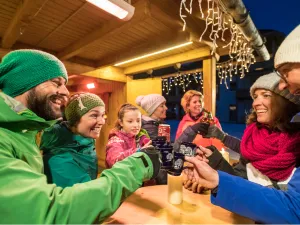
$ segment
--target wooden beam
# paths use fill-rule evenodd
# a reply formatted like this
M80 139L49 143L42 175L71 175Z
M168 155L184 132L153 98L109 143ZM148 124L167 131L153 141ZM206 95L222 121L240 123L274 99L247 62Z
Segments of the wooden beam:
M88 73L81 74L83 75L91 77L100 78L106 80L116 81L125 83L127 82L127 78L125 74L123 69L112 66L109 66L101 68L88 72Z
M203 86L204 104L204 108L211 112L215 117L216 107L216 61L215 57L211 57L211 58L203 60Z
M210 55L210 49L207 47L202 47L204 48L200 48L181 53L163 58L140 64L127 67L124 70L124 74L128 75L129 74L135 74L137 73L146 71L150 69L156 69L172 65L176 63L193 61L209 57Z
M7 49L11 48L18 39L22 33L24 33L26 27L30 24L34 17L38 14L41 9L46 3L49 0L22 0L17 8L16 12L13 19L11 21L3 36L2 41L2 47Z
M167 33L162 36L161 35L154 37L153 38L149 37L149 41L137 47L132 46L132 47L133 48L129 49L128 48L120 50L118 54L115 53L105 57L106 58L98 61L100 62L96 65L99 67L112 64L130 59L136 57L146 54L164 49L180 44L190 41L191 41L191 37L189 33L187 32L180 32L174 33L174 31L170 30L170 33Z
M65 49L61 52L57 54L60 59L68 59L74 56L79 54L80 52L84 51L85 47L91 44L100 39L106 39L114 35L120 34L123 31L127 29L135 24L145 20L149 15L149 0L142 0L137 2L134 6L135 6L135 13L130 21L121 21L116 19L110 21L106 23L100 28L85 36L85 37L70 45Z
M62 60L66 68L69 75L76 74L78 75L92 71L93 71L97 68L81 64L68 61L64 60ZM0 48L0 58L4 57L7 53L8 54L11 50ZM53 54L52 52L51 54Z
M161 18L162 22L166 22L170 24L170 22L165 18L169 17L173 19L173 23L179 24L181 30L183 27L183 22L180 17L179 13L180 5L180 1L174 0L151 0L151 3L159 9L156 13L152 13L153 18ZM198 15L199 8L198 1L194 1L193 6L193 11L192 15L186 12L186 17L184 18L186 22L186 31L190 32L198 41L202 33L206 26L205 20L201 19ZM203 43L213 41L209 38L211 29L211 25L208 25L207 32L203 35L202 40ZM218 38L217 43L220 47L226 44ZM206 1L202 1L202 7L203 5L205 10L207 7ZM229 32L225 32L225 37L228 37Z

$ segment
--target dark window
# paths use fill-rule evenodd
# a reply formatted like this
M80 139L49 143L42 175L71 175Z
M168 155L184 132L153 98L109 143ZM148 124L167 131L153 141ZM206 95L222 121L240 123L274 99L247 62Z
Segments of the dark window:
M230 105L229 108L229 121L234 122L238 121L237 120L237 109L236 105Z
M236 91L237 87L236 81L232 81L231 83L230 81L230 90L232 91Z

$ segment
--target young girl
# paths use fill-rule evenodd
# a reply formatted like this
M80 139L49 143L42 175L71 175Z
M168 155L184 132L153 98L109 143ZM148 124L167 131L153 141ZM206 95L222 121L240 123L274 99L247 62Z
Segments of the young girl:
M111 168L116 162L120 161L129 156L133 154L141 148L146 147L151 144L149 137L147 133L144 129L141 129L141 113L138 108L132 105L127 103L122 105L118 112L118 119L116 123L115 127L110 133L108 143L106 147L106 164L108 168Z

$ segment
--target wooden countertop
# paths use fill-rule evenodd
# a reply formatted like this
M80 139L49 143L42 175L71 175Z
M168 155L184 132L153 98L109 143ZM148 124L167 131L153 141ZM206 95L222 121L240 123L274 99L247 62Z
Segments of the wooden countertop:
M179 205L172 205L168 203L167 196L167 192L168 190L167 185L158 185L156 186L149 186L140 188L123 202L119 209L111 217L104 222L107 224L183 224L253 224L253 221L244 217L237 215L210 203L210 194L196 194L183 188L183 202Z

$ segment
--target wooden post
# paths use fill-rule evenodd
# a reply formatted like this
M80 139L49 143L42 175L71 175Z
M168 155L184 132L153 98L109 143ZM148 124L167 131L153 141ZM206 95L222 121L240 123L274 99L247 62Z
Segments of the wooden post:
M203 85L204 103L204 108L212 112L212 113L215 117L216 107L216 58L212 55L210 58L203 60L203 79L204 87Z

